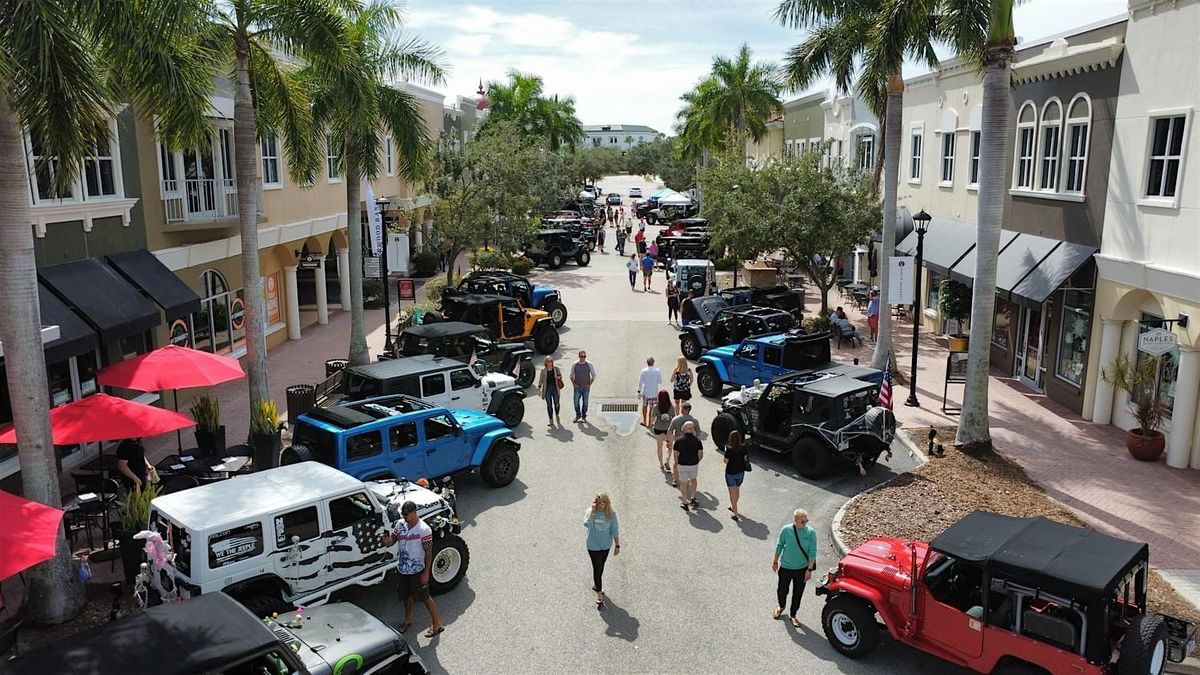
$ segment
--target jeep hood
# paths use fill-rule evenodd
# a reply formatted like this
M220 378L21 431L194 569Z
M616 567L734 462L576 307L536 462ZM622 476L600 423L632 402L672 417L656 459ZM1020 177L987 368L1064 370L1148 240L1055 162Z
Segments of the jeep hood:
M905 588L909 586L913 562L914 551L919 569L928 552L927 544L922 542L910 542L888 538L873 538L850 551L838 564L844 575L897 588Z
M510 375L493 372L488 372L482 379L484 386L490 389L498 388L516 384L516 379Z
M733 344L710 349L706 352L706 356L710 356L714 359L719 359L721 360L733 358L736 350L741 344Z
M451 413L469 436L475 437L496 429L507 429L500 420L486 413L467 409L452 409Z
M290 612L280 615L271 629L282 638L280 627L293 636L301 643L296 651L310 672L340 672L348 665L342 660L347 658L358 661L357 656L367 663L376 663L390 655L409 651L407 644L395 630L356 605L345 602L335 602L297 612ZM292 628L288 626L299 612L302 628Z

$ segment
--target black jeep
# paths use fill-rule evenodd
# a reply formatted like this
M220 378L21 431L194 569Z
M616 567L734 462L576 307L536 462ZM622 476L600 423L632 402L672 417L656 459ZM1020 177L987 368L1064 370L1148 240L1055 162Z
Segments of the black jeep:
M447 289L442 298L442 312L427 312L423 322L431 323L443 320L458 321L475 324L485 327L493 339L503 342L521 342L532 340L536 350L543 354L551 354L557 349L560 338L552 318L544 311L523 307L516 298L498 295L461 293L455 289Z
M579 267L587 266L590 262L590 254L586 245L570 232L564 229L548 229L538 231L531 245L524 250L524 255L540 265L544 264L550 269L558 269L569 259L573 258Z
M863 475L886 452L890 459L890 446L895 435L896 421L892 411L877 405L880 385L834 372L789 374L757 386L725 395L720 413L714 419L711 427L712 441L722 447L731 431L737 430L757 447L791 455L793 463L804 478L817 479L829 476L836 462L855 465Z
M731 307L727 301L717 296L703 296L684 300L681 317L684 325L679 335L682 355L691 360L696 360L708 349L741 342L745 338L755 335L786 332L796 327L796 318L788 312L766 307L746 306Z
M534 382L535 368L532 359L533 351L528 343L500 343L493 339L487 328L477 325L455 321L443 321L414 326L404 329L397 340L397 353L404 357L429 354L469 361L472 355L488 364L490 371L514 375L521 386L528 387Z
M526 307L536 308L549 313L558 327L564 325L568 314L566 306L562 302L561 293L553 287L537 283L532 283L524 277L507 271L488 270L471 273L459 283L457 290L468 293L505 295L516 298Z
M751 305L776 308L791 313L799 319L804 310L802 303L802 297L799 292L782 285L763 288L741 286L725 289L719 292L720 297L726 299L730 305Z
M658 247L659 261L686 259L708 259L710 254L711 238L706 235L684 234L669 236L659 235L655 240Z

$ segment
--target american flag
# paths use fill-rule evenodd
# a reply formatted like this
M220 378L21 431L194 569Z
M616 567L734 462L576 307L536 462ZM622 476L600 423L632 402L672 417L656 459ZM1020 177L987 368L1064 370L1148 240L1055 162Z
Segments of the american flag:
M877 404L890 410L893 410L892 389L892 375L890 358L884 370Z
M474 367L478 360L477 354L474 350L471 355L468 363L469 367Z
M513 377L520 377L521 365L522 365L520 360L515 360L514 367L512 372Z

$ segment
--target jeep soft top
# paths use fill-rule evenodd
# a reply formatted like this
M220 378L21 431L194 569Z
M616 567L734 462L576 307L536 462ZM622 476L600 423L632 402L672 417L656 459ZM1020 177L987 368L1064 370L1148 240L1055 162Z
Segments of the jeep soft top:
M828 372L810 373L800 373L778 377L772 382L791 384L807 392L829 398L833 398L866 390L878 389L878 385L874 383L856 379L835 373Z
M402 334L410 334L419 337L431 338L454 337L465 335L477 335L491 340L486 328L479 325L456 321L440 321L431 323L415 325L404 329Z
M457 368L466 367L467 364L452 358L427 354L420 354L398 359L390 359L358 366L351 366L343 369L348 373L371 379L388 379L409 375L436 372Z
M450 302L485 307L492 307L498 305L512 307L519 307L519 303L515 298L494 294L483 294L457 293L452 295L448 295L443 298L443 303Z

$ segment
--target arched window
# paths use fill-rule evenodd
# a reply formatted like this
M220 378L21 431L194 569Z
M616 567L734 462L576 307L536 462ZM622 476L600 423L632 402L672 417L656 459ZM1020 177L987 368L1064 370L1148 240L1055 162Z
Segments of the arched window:
M1039 179L1038 186L1040 190L1057 192L1059 183L1059 160L1061 152L1061 141L1063 114L1061 103L1057 98L1051 98L1044 105L1042 110L1040 126Z
M1028 190L1033 189L1034 179L1034 159L1036 142L1037 120L1037 113L1033 103L1027 101L1020 108L1017 118L1016 152L1014 178L1014 188Z
M1086 94L1080 93L1073 98L1067 110L1067 119L1065 173L1064 192L1077 193L1081 194L1084 189L1090 132L1091 110L1090 100Z
M210 269L201 274L201 307L195 318L194 328L196 349L218 353L229 351L232 340L230 320L231 303L233 296L224 277L218 271Z

